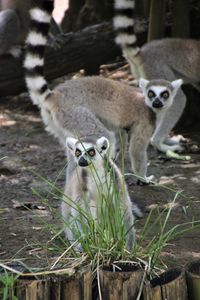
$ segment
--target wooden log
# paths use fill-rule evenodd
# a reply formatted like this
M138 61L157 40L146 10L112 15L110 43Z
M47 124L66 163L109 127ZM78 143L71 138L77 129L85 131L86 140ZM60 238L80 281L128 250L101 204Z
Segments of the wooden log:
M188 294L189 300L199 300L200 298L200 260L196 260L198 261L193 261L187 264L185 268L186 272L186 277L188 290Z
M159 276L151 280L148 284L144 286L143 293L143 300L187 300L187 289L184 272L180 269L179 268L175 268L170 270L163 273Z
M66 300L92 300L92 275L90 271L86 272L82 273L84 274L78 273L72 277L62 280L61 285L61 294L63 296L59 299Z
M50 300L61 300L61 283L62 281L60 276L56 276L51 278L50 293Z
M49 81L51 80L81 69L85 69L87 74L94 74L98 72L100 65L111 60L120 54L120 49L114 44L114 34L111 23L105 23L97 25L91 26L80 31L58 36L59 39L63 39L61 48L47 47L45 61L45 75ZM25 90L24 75L23 76L22 59L18 60L8 55L0 57L0 96L16 95Z
M121 268L122 266L122 271L119 271L119 269L114 269L117 271L113 272L110 268L104 267L99 270L100 284L100 289L102 300L136 300L138 295L144 272L139 266L127 265L118 266Z
M92 275L91 271L87 270L80 272L76 272L73 276L55 275L47 275L40 279L34 278L36 277L20 276L17 280L14 289L14 295L20 300L84 300L92 300ZM10 297L9 300L13 300Z
M15 290L15 294L17 298L17 299L24 300L49 300L50 296L50 281L47 279L43 279L37 280L34 278L26 278L22 277L17 280Z
M162 297L160 285L153 287L151 286L150 282L149 282L145 284L143 290L143 300L162 300Z

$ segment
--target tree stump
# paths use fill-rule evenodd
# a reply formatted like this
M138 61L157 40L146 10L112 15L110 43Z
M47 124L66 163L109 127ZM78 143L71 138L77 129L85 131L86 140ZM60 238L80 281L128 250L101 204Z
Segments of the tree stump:
M13 300L13 295L17 297L18 300L84 300L92 300L92 274L90 270L83 269L77 272L72 276L66 275L55 275L50 272L46 275L33 276L29 276L29 274L24 274L19 277L16 281L14 285L8 292L8 296L7 300ZM0 288L3 290L4 287L1 284Z
M31 278L21 278L17 280L15 288L16 291L15 294L17 298L17 299L24 300L49 300L50 296L50 281L45 279L36 280L34 277L29 277Z
M198 260L187 264L185 270L186 268L186 277L188 289L188 292L189 300L199 300L200 298L200 260Z
M100 279L100 289L102 300L136 300L138 295L144 272L139 266L129 265L118 265L121 269L116 268L114 273L109 267L104 267L99 271Z
M148 42L155 39L159 39L164 37L165 21L165 8L166 4L165 1L161 0L151 0L149 23L148 38Z
M143 300L187 300L187 288L183 271L181 269L175 268L177 269L172 269L163 273L159 276L153 279L149 283L144 286L143 293Z

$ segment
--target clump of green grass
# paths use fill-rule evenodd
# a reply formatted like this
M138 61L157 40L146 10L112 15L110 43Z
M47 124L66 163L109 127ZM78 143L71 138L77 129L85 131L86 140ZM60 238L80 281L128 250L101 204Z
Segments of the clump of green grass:
M128 233L132 228L126 229L124 222L124 217L125 211L123 208L120 197L124 195L122 190L122 195L120 195L116 185L116 179L114 174L107 174L108 171L105 167L105 183L100 182L97 170L91 165L92 170L91 170L97 185L98 193L98 204L96 220L94 219L92 211L93 208L88 206L87 198L83 197L83 206L78 205L75 201L62 193L56 186L44 178L40 177L43 180L49 185L49 190L47 191L50 197L57 197L60 201L65 201L77 212L76 217L73 218L71 223L63 219L64 227L70 226L77 241L70 247L69 245L69 241L66 240L69 249L68 254L70 255L81 255L79 253L75 253L73 245L74 247L78 242L81 246L82 252L87 254L88 258L92 263L92 265L96 265L97 261L109 262L118 259L125 259L130 253L126 248L126 237ZM38 192L34 191L38 196L39 196Z
M156 217L152 209L147 216L142 230L136 240L132 251L128 251L126 245L127 230L124 225L124 216L125 212L120 205L120 196L115 183L109 181L106 183L108 192L106 194L98 180L98 171L94 169L94 173L99 189L99 204L96 221L93 217L91 208L86 205L87 209L85 209L63 194L62 190L56 186L56 183L51 182L33 171L30 171L48 187L46 191L46 198L44 198L44 193L40 194L41 193L33 188L33 192L49 208L56 218L60 220L63 227L59 229L54 225L45 221L41 217L40 219L48 230L53 234L51 240L44 244L40 241L40 247L46 248L50 253L56 255L55 261L47 266L52 271L58 268L64 267L72 265L72 269L82 265L89 264L94 271L98 266L108 264L116 264L117 262L134 263L142 265L147 270L150 275L163 265L161 257L161 253L170 241L183 234L200 226L200 220L188 222L176 225L169 229L170 218L172 210L172 206L161 211L158 210ZM48 198L56 198L60 201L67 201L77 212L77 216L72 220L73 225L66 220L62 220L61 212L52 208L48 202ZM70 226L76 239L71 245L69 241L64 235L65 226ZM182 191L177 191L172 202L176 202ZM82 252L77 252L75 245L81 243ZM124 161L122 158L122 176L125 177L124 172ZM115 181L115 177L111 177L111 180ZM83 199L87 205L87 198ZM137 229L137 220L135 226ZM154 231L154 236L151 235ZM82 229L80 231L80 224Z
M114 183L108 182L107 183L109 193L106 196L102 188L99 189L99 198L100 206L98 210L98 215L95 221L90 208L86 206L86 210L75 203L73 199L69 199L65 194L52 183L41 177L49 186L48 193L50 197L57 197L61 201L67 201L77 212L77 216L73 220L73 225L68 223L67 220L62 220L64 224L63 231L66 226L72 228L76 240L70 247L70 242L62 236L61 230L58 235L57 232L54 237L58 238L62 237L65 241L66 248L61 251L60 259L67 256L80 258L80 256L85 255L89 264L95 269L100 265L121 262L137 263L147 267L149 274L157 270L162 264L161 253L170 241L183 234L200 226L200 221L192 221L177 225L169 229L167 225L169 224L172 210L172 206L161 211L157 211L157 217L151 210L147 217L143 228L139 236L136 240L132 251L127 251L126 242L127 231L124 225L124 215L125 211L121 209L120 200L120 196ZM80 243L82 248L82 253L77 252L74 247L76 243ZM182 192L181 190L175 193L173 201L175 203ZM97 170L94 170L94 175L98 174ZM157 232L152 238L152 232ZM87 202L87 198L82 200ZM61 219L61 214L57 216ZM57 263L61 261L58 258ZM80 231L80 223L82 229Z

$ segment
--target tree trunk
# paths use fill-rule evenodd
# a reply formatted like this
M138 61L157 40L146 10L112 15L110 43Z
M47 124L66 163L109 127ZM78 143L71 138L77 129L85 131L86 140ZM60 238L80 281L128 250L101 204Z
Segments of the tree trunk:
M174 0L173 2L172 21L172 36L175 37L188 38L190 35L190 8L189 1L187 0Z
M143 0L144 12L144 14L145 18L149 18L150 10L150 1L152 0Z
M163 0L151 0L150 14L150 18L148 36L148 41L154 40L155 39L159 39L163 37L164 37L165 19L165 1Z

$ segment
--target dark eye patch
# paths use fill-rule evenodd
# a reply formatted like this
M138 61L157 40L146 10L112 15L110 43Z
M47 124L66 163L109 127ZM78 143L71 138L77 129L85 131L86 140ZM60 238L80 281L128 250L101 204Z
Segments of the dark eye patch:
M169 92L167 91L163 91L160 95L162 98L167 99L169 98Z
M91 148L93 149L89 149L87 152L87 153L90 157L94 157L96 153L95 149Z
M75 152L75 156L78 157L81 155L81 151L77 148Z
M151 90L148 91L148 96L150 99L156 96L156 94Z

